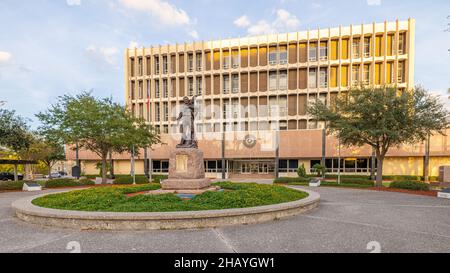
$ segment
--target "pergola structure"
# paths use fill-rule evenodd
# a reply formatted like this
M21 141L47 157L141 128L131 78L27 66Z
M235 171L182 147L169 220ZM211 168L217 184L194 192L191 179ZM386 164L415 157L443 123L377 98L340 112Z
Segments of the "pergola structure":
M17 170L18 165L37 164L39 163L37 161L29 160L24 160L6 159L0 159L0 165L13 165L14 167L14 180L17 181L18 181L18 177Z

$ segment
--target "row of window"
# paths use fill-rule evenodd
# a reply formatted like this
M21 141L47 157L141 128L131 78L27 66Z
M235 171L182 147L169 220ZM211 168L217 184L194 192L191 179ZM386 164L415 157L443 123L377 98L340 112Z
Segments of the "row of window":
M349 74L348 66L341 66L340 72L337 66L315 68L300 69L298 74L296 70L284 70L264 72L259 72L259 80L256 73L250 73L250 80L248 74L228 74L200 77L187 77L187 92L184 94L184 78L180 78L178 83L180 87L179 96L181 97L185 95L191 96L204 94L204 80L205 78L206 95L211 95L211 86L214 91L221 85L221 93L224 94L244 92L249 89L253 92L259 89L259 91L274 91L292 89L304 89L307 87L311 89L320 88L336 88L339 84L338 80L340 77L340 86L347 87ZM395 69L394 62L387 62L384 68L383 63L367 64L356 64L352 65L351 70L352 85L365 84L374 84L379 85L383 83L389 84L398 83L405 83L405 61L399 61L397 69ZM161 98L176 97L176 79L153 80L154 92L154 98ZM144 98L144 81L137 81L137 89L136 86L136 81L131 81L130 91L130 96L132 100ZM145 98L152 98L151 89L151 80L146 80L146 94ZM397 81L394 80L396 70L397 70ZM171 81L170 88L170 95L169 92L169 81Z
M383 35L377 35L374 40L372 36L363 37L345 38L341 40L336 39L329 41L324 41L285 45L244 49L239 50L235 49L231 50L217 50L210 52L183 53L176 55L160 55L141 57L137 57L137 64L134 57L130 57L130 76L155 75L173 73L180 73L197 71L226 69L251 66L282 65L289 63L301 63L332 60L347 59L351 58L356 59L363 58L387 56L400 55L406 54L406 33L404 32L399 34L397 43L394 34L388 34L386 43Z
M344 158L340 159L336 158L325 158L325 166L328 173L370 173L372 166L372 158ZM280 174L281 173L285 173L296 172L299 166L299 159L279 159L278 164ZM204 160L204 164L205 172L210 173L218 173L222 172L222 160ZM152 160L152 172L159 173L167 173L169 168L169 162L166 160ZM239 173L248 173L252 171L241 167L243 166L234 167L233 164L230 164L232 172ZM321 164L321 159L309 160L310 166L309 172L314 173L315 171L312 167L317 164ZM273 172L274 162L273 165L266 171ZM377 167L377 162L375 158L375 172ZM249 164L240 164L244 166Z

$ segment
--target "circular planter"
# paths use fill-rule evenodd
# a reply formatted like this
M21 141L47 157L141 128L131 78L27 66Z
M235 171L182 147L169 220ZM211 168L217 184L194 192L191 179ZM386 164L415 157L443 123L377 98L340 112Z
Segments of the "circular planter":
M35 199L49 194L46 194L23 198L12 203L12 207L15 211L17 217L22 220L30 223L53 227L78 229L85 230L150 230L211 228L221 226L233 225L252 224L275 220L292 216L309 211L318 206L320 198L319 194L314 192L302 189L302 191L306 192L310 195L303 199L292 202L257 207L230 209L198 211L164 212L94 212L62 210L39 207L31 203Z

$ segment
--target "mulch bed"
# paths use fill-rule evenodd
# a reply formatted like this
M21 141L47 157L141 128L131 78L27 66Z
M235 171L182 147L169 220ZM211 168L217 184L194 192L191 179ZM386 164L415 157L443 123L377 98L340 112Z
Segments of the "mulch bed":
M380 188L376 187L370 187L372 188L367 188L365 189L378 191L393 192L402 193L427 196L433 197L437 197L437 195L438 191L415 191L403 189L399 189L384 187Z

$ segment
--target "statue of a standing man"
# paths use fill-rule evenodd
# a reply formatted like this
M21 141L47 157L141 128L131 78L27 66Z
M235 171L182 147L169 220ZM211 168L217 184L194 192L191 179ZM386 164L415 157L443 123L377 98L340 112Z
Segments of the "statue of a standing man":
M181 107L181 111L178 116L177 121L181 121L181 125L180 127L182 134L182 138L180 143L175 147L180 148L198 148L197 141L195 137L195 127L194 123L195 117L195 100L198 95L191 98L190 100L187 96L183 98L184 103Z

